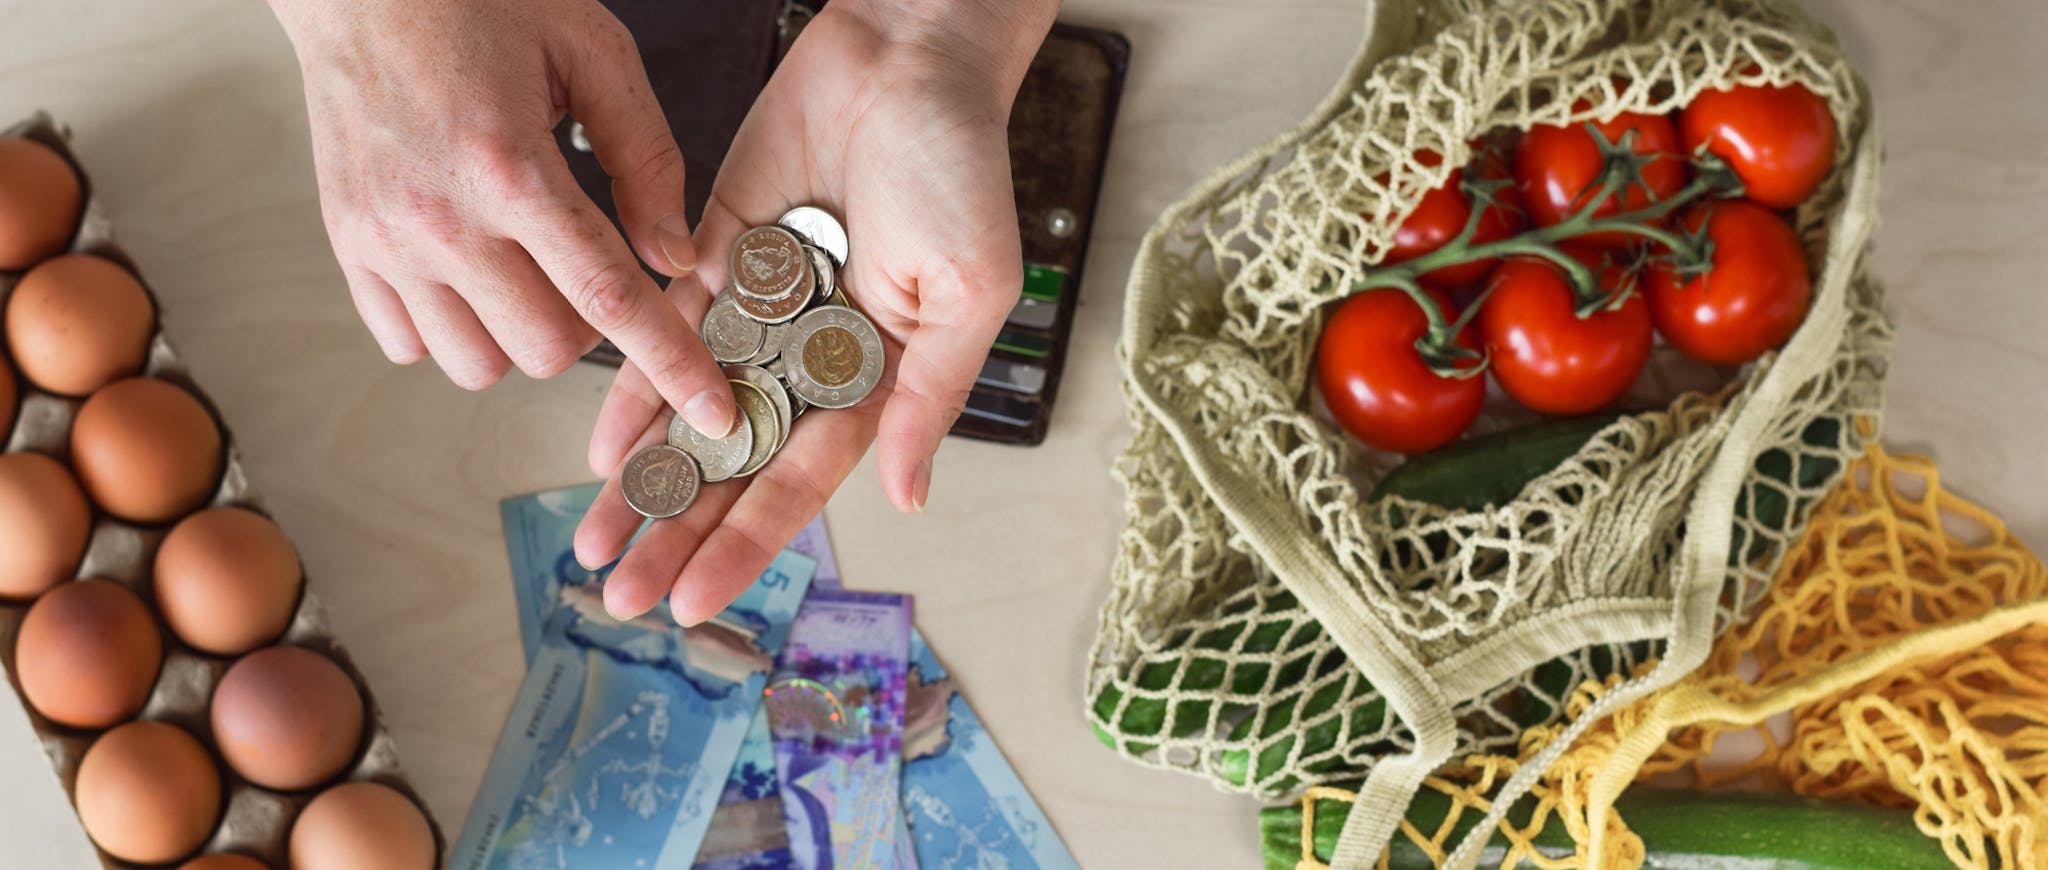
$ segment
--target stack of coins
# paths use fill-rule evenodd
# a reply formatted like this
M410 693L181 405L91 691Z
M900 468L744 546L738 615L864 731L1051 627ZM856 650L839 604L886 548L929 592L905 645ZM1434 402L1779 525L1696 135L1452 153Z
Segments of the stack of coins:
M873 323L852 307L837 278L849 252L844 226L822 209L806 206L793 209L772 225L750 228L737 239L730 254L730 286L716 297L702 321L702 336L713 357L724 364L739 412L734 430L723 437L704 436L677 416L671 423L667 444L655 444L636 453L625 466L622 484L627 503L648 518L673 517L691 506L703 484L753 475L766 465L787 440L795 420L812 407L843 410L861 402L880 382L884 358L880 335Z

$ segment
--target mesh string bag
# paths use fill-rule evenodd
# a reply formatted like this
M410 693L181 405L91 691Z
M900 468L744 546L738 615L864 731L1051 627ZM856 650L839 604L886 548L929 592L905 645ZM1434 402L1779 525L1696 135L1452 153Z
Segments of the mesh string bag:
M1658 662L1601 697L1574 729L1681 676L1702 662L1714 637L1758 602L1787 543L1870 433L1844 422L1878 414L1890 328L1865 261L1875 222L1879 151L1868 92L1828 32L1782 0L1564 0L1387 2L1374 7L1369 35L1345 76L1302 126L1222 169L1169 209L1145 237L1132 272L1120 353L1133 437L1116 470L1127 491L1126 519L1085 687L1096 732L1121 755L1273 801L1315 784L1365 779L1334 866L1363 867L1379 855L1423 778L1456 755L1511 751L1521 730L1556 718L1572 685ZM1840 130L1834 171L1793 217L1808 258L1815 295L1805 321L1784 347L1740 369L1703 373L1659 349L1643 382L1659 409L1624 416L1508 503L1461 513L1395 498L1369 504L1363 495L1398 459L1353 443L1311 407L1312 351L1329 304L1389 248L1393 226L1471 153L1466 142L1490 131L1608 117L1622 110L1666 114L1717 85L1800 82L1826 101ZM1508 779L1501 806L1529 787L1571 734ZM1494 401L1478 428L1503 428L1530 418Z
M1696 788L1760 787L1841 801L1911 809L1914 823L1958 868L2041 867L2048 860L2048 605L2048 567L1993 514L1944 488L1935 464L1924 457L1895 455L1874 444L1818 508L1751 620L1721 634L1705 663L1693 673L1587 728L1541 778L1526 819L1500 828L1501 868L1632 868L1644 865L1648 847L1615 802L1634 782ZM1447 862L1447 835L1464 817L1484 814L1497 783L1566 729L1562 722L1525 731L1516 753L1463 757L1424 781L1448 808L1435 829L1404 824L1400 835L1437 866ZM1319 785L1302 794L1300 870L1325 868L1313 845L1318 813L1356 798L1349 790ZM1579 685L1566 706L1574 716L1617 685L1619 675ZM1554 817L1577 848L1562 854L1535 836ZM1748 749L1717 753L1716 744L1746 735Z

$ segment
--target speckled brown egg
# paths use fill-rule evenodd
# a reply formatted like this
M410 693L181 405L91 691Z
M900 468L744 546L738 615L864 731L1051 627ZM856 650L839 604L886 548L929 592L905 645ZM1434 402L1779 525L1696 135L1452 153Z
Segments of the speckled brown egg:
M290 864L293 870L430 870L435 866L436 850L431 830L417 805L395 790L378 783L361 781L339 784L322 793L307 805L293 825L289 841Z
M76 172L59 153L45 145L20 137L0 138L0 272L21 270L64 249L78 223L82 207L82 186Z
M91 395L78 411L71 432L72 463L88 496L103 509L120 518L141 523L160 523L173 520L201 506L212 493L222 468L222 436L213 418L193 395L176 385L154 378L131 378L111 383Z
M86 831L100 848L119 859L146 864L170 862L191 853L207 839L219 819L222 797L219 776L210 757L196 739L175 725L137 720L107 732L88 748L79 764L74 791L76 809Z
M274 641L287 629L300 594L302 575L296 550L276 524L261 515L242 508L226 507L198 511L178 523L165 538L156 556L153 574L154 600L171 632L195 649L218 655L236 655Z
M113 261L93 255L70 254L43 261L25 274L8 299L5 315L6 339L26 380L50 392L79 397L142 369L154 323L154 308L144 288L132 273Z
M163 656L161 636L145 604L132 592L119 584L97 579L82 579L59 585L37 599L24 616L16 642L16 669L23 695L36 710L55 722L79 728L100 729L132 717L144 704L156 680Z
M271 870L268 865L257 859L236 853L217 853L199 857L179 866L179 870Z
M54 459L34 452L0 453L0 599L29 599L72 577L86 548L91 530L91 510L79 485L66 468Z
M209 711L214 740L223 759L241 776L263 787L292 792L316 786L334 777L352 761L363 735L364 708L356 685L338 665L318 653L300 647L276 646L249 653L226 670L215 690Z

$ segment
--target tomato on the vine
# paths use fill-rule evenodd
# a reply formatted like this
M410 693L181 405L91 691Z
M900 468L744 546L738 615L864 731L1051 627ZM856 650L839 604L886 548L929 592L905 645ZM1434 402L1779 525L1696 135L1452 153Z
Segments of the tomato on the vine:
M1438 250L1459 235L1471 219L1474 202L1460 187L1468 167L1461 167L1452 171L1444 184L1426 193L1408 217L1396 229L1392 246L1383 262L1390 265L1405 262ZM1524 225L1521 203L1512 185L1501 185L1494 193L1495 200L1480 216L1470 243L1477 245L1501 240L1520 232ZM1443 266L1421 276L1428 283L1450 286L1467 285L1481 281L1499 260L1493 258ZM1511 181L1506 161L1491 151L1478 162L1484 178ZM1419 152L1417 160L1427 166L1436 166L1442 159L1432 151Z
M1477 321L1494 377L1506 393L1531 410L1556 415L1583 414L1603 408L1627 392L1645 366L1652 344L1651 315L1635 286L1636 276L1620 264L1603 260L1601 251L1570 247L1564 252L1593 270L1603 294L1623 293L1618 307L1599 309L1583 319L1577 315L1581 303L1566 272L1550 260L1534 255L1511 256L1495 271Z
M1568 126L1538 125L1525 132L1516 154L1516 177L1524 207L1537 226L1556 225L1586 208L1600 188L1607 165L1598 143L1584 122ZM1625 183L1622 195L1606 197L1592 213L1597 218L1609 217L1622 210L1635 211L1676 194L1685 184L1687 165L1679 146L1679 136L1668 117L1624 112L1611 120L1590 122L1606 140L1617 143L1633 130L1632 152L1651 158L1641 167L1641 183ZM1575 240L1598 247L1619 248L1635 243L1638 237L1618 231L1583 234Z
M1724 200L1699 204L1687 210L1678 223L1687 233L1701 233L1711 246L1711 261L1704 272L1686 278L1669 262L1654 262L1648 277L1648 302L1657 331L1673 346L1695 359L1722 365L1741 365L1782 344L1794 333L1806 314L1811 292L1805 256L1794 230L1774 212L1747 200Z
M1413 299L1400 289L1379 288L1356 294L1341 302L1326 324L1318 344L1317 371L1321 392L1334 417L1350 434L1376 449L1405 453L1421 453L1454 440L1476 419L1484 397L1484 377L1448 377L1432 371L1414 345L1429 330L1425 313ZM1425 293L1435 301L1446 322L1454 322L1457 314L1443 293L1432 288ZM1459 344L1476 351L1479 345L1468 327L1458 338Z
M1678 114L1686 152L1694 152L1702 145L1728 163L1745 186L1746 198L1773 209L1794 208L1812 194L1833 166L1837 127L1827 103L1803 85L1795 83L1785 86L1752 85L1702 92Z

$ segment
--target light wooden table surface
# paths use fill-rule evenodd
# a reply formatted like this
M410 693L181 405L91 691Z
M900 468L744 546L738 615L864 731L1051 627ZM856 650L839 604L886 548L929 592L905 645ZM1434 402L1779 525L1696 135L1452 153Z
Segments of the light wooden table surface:
M168 332L233 426L253 480L300 547L311 577L384 708L412 780L451 835L461 823L523 669L496 506L500 498L583 481L584 440L609 372L585 365L544 384L514 378L480 395L458 391L428 366L390 367L355 318L320 225L296 63L263 5L245 0L148 3L6 1L0 17L0 123L45 107L67 124L124 241L163 300ZM1136 241L1158 212L1210 169L1295 122L1343 67L1364 26L1361 0L1070 0L1066 18L1125 31L1135 46L1060 409L1046 445L1027 450L950 440L938 459L930 512L911 518L890 510L868 460L833 500L827 518L849 584L917 594L918 620L1078 859L1086 866L1250 867L1257 861L1253 804L1189 778L1125 764L1098 746L1083 719L1079 680L1107 583L1121 496L1108 471L1126 436L1113 356L1125 278ZM1887 437L1895 446L1937 453L1951 485L1999 510L2026 540L2048 542L2039 433L2048 427L2048 356L2039 337L2048 323L2047 113L2048 67L2035 62L2048 26L2048 7L2029 0L1971 3L1815 1L1861 63L1877 95L1888 155L1877 265L1901 328L1893 359ZM0 864L33 868L94 867L93 853L13 702L0 702Z

